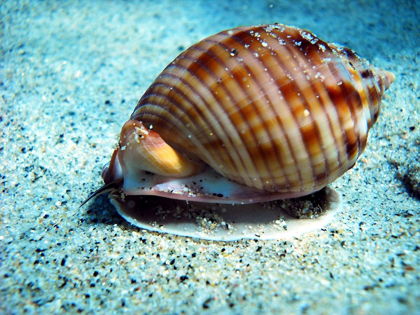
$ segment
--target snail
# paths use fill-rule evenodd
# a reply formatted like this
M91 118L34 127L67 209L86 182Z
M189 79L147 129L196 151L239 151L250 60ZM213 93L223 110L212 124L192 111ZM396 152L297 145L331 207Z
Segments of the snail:
M103 167L102 175L105 185L89 198L108 191L117 208L128 205L126 198L139 195L153 195L174 199L223 204L249 204L273 200L306 196L322 189L352 168L365 148L369 130L378 118L382 96L394 80L394 75L390 72L373 67L351 49L323 41L309 31L280 24L232 28L209 37L188 48L166 67L142 96L129 119L122 127L118 147L114 152L110 162Z

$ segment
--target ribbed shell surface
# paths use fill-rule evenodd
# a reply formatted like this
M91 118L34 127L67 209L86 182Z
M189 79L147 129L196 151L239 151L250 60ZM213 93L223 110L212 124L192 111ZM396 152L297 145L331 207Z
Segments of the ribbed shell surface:
M140 100L132 115L132 119L141 120L146 127L151 127L167 142L185 154L197 156L223 176L249 186L272 191L310 191L319 189L336 179L353 166L366 144L368 130L376 120L384 87L375 77L375 70L349 49L326 43L306 30L276 24L263 26L237 28L219 33L197 43L178 56L156 79Z

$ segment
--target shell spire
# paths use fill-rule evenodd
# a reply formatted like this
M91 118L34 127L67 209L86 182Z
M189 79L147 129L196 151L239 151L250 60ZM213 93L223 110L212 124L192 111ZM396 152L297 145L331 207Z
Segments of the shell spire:
M379 84L383 84L385 88L384 87L384 91L388 90L390 86L394 81L395 79L395 75L391 72L386 70L378 69L377 68L377 73L378 71L376 78Z

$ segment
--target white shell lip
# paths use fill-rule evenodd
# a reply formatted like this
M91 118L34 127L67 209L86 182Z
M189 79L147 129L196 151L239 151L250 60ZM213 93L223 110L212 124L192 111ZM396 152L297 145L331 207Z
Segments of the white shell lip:
M194 202L147 196L123 196L123 200L121 194L115 191L110 194L109 198L121 216L134 225L146 230L214 241L234 241L242 239L272 240L289 239L321 228L331 222L334 216L341 208L341 197L336 191L330 188L325 188L311 196L302 198L251 204L239 205L217 204ZM305 208L307 203L315 207L323 207L322 212L318 217L312 218L298 219L286 214L296 207L301 207ZM319 204L310 202L318 198L324 199ZM308 208L309 213L314 210Z

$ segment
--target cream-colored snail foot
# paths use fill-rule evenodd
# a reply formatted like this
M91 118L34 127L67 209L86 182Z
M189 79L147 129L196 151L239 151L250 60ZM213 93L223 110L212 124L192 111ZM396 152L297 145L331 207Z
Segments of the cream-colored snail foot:
M222 241L232 241L242 239L258 239L262 240L287 239L322 228L328 224L333 218L335 213L340 209L341 199L338 193L330 188L325 188L309 197L299 198L244 205L214 204L177 200L148 196L124 196L124 201L117 190L110 194L110 200L117 210L127 221L140 228L152 231L209 240ZM295 218L288 214L296 214L302 217L308 216L313 218Z

